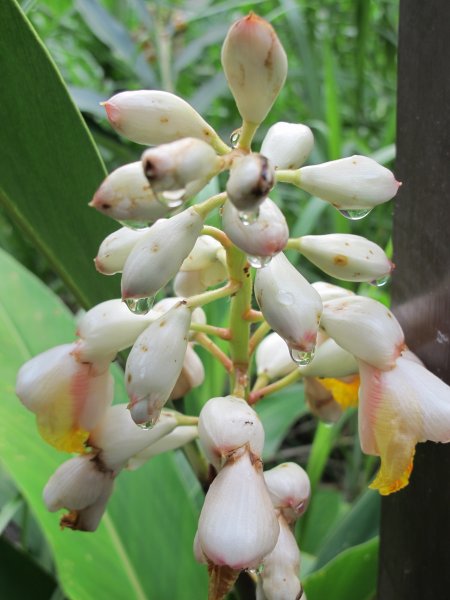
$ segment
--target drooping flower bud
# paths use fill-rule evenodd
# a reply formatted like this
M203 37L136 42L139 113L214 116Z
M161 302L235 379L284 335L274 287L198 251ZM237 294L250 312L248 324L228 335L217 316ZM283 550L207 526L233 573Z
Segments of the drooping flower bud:
M203 181L205 185L217 172L220 168L221 160L210 145L198 139L192 138L185 138L149 149L142 154L142 165L143 171L154 192L177 191L184 191L189 183L199 180Z
M303 276L293 267L283 253L278 253L267 266L257 271L255 279L255 296L262 312L269 325L287 342L299 364L309 364L315 348L318 328L322 309L322 303L319 295Z
M180 271L176 275L173 281L173 289L175 294L180 297L188 298L206 291L206 287L203 283L200 271Z
M63 463L50 478L43 491L43 498L48 510L54 512L62 508L67 508L70 512L61 519L61 526L84 531L95 531L105 510L107 501L112 492L114 479L113 473L100 464L96 457L90 454L75 457Z
M212 127L183 99L169 92L153 90L139 90L122 92L114 96L104 104L109 121L114 128L130 140L144 145L157 145L171 142L186 137L192 137L200 139L208 143L219 152L223 152L226 147Z
M431 441L445 443L450 442L450 387L421 365L407 357L400 356L392 370L383 371L360 361L361 385L360 389L359 422L360 445L365 453L380 456L381 460L380 470L370 487L379 490L380 494L386 495L399 490L407 486L412 468L416 442Z
M128 227L122 227L122 228L108 235L100 245L97 256L94 261L97 271L105 275L112 275L123 271L124 264L135 245L145 237L149 230L148 228L136 230Z
M125 375L127 390L130 400L129 408L134 421L139 424L148 422L154 424L157 420L161 410L173 390L181 372L188 342L188 335L191 318L191 310L181 301L179 304L151 324L137 339L128 357Z
M289 229L285 218L282 212L272 200L267 198L260 204L257 218L245 225L242 221L238 211L229 201L224 204L222 216L223 229L232 242L251 257L270 258L284 249L289 237Z
M279 526L264 480L261 461L252 455L248 448L243 447L235 452L218 474L208 490L199 520L198 537L201 549L209 561L218 566L226 565L236 570L258 567L266 555L272 551L278 538Z
M201 231L203 224L203 218L192 207L168 219L160 219L148 230L147 235L136 244L127 259L123 270L122 283L122 298L138 298L152 296L160 289L166 285L171 278L175 276L183 261L192 249Z
M276 122L268 131L264 139L260 150L261 154L268 158L275 168L282 169L298 169L305 161L309 155L314 145L314 138L311 129L307 125L281 122Z
M350 234L330 234L326 235L311 235L298 238L296 248L310 261L330 276L347 281L370 282L385 278L392 272L393 265L381 247L363 237Z
M136 162L120 167L112 172L103 182L95 194L90 205L107 216L120 221L135 221L152 223L168 214L169 208L157 200L144 174L141 162Z
M266 336L257 347L255 359L256 359L257 375L265 374L269 379L273 379L285 376L294 370L296 366L292 359L287 345L284 339L274 332Z
M394 315L387 307L373 299L356 295L340 299L332 300L325 303L320 327L343 348L359 359L364 361L383 370L389 370L395 366L395 362L404 347L404 335L401 327Z
M287 59L286 54L272 26L266 21L253 12L233 24L228 32L222 47L222 64L226 77L239 111L244 121L257 124L263 121L283 86L287 75Z
M198 435L198 428L193 424L192 426L179 426L156 442L152 443L149 447L135 455L128 462L126 467L130 470L135 470L143 465L151 458L162 453L177 449L194 440Z
M113 380L104 363L97 364L78 362L74 356L76 344L65 344L46 351L36 356L23 365L18 374L16 385L16 393L24 405L36 415L38 428L41 435L47 442L60 450L70 452L84 452L84 444L89 434L103 416L113 397Z
M274 170L268 159L260 154L252 153L247 155L236 157L231 166L229 178L226 185L226 189L229 201L233 204L236 209L248 213L257 212L258 208L271 190L274 184Z
M179 297L165 297L154 305L150 312L146 316L149 322L152 322L159 318L180 303L180 301L183 299ZM207 320L205 312L202 307L197 307L192 310L192 314L191 323L206 324Z
M188 256L183 262L178 273L175 278L174 283L174 289L177 295L187 297L203 292L209 287L223 282L227 277L226 254L221 244L213 238L207 235L203 235L198 238L192 250Z
M358 365L354 356L339 346L332 338L327 338L317 345L317 349L314 357L309 365L298 367L304 376L313 377L338 378L358 373Z
M204 405L200 413L198 427L201 444L209 461L219 470L228 456L239 448L248 445L252 453L257 456L261 456L264 444L264 430L257 413L242 399L232 396L212 398Z
M276 546L270 554L264 559L263 568L260 574L264 596L264 600L293 600L300 599L302 592L302 587L299 579L300 565L300 552L295 538L288 524L282 514L278 514L278 520L280 531Z
M290 523L295 521L306 511L309 501L311 493L311 488L309 478L306 472L298 465L292 462L283 463L272 469L264 472L265 481L274 507L282 512L286 520Z
M357 374L344 377L336 378L317 378L308 376L303 378L304 386L305 400L312 414L326 423L332 423L336 422L347 408L358 406L359 377Z
M166 410L162 412L158 421L151 429L143 429L138 427L132 419L126 404L118 404L109 408L104 417L95 430L89 435L89 445L99 450L99 458L105 466L116 474L125 466L129 459L174 430L177 425L177 420L174 412Z
M173 400L180 399L188 393L194 388L198 387L203 383L205 376L205 372L203 364L197 353L194 350L191 342L187 347L182 369L175 386L172 391L170 397Z
M115 299L103 302L86 312L78 322L77 334L81 339L77 343L75 352L76 358L82 362L92 362L96 360L108 360L112 361L117 353L132 345L138 336L149 324L149 315L137 315L132 313L120 299Z
M370 209L389 200L395 196L398 190L400 183L396 181L393 173L372 159L356 155L351 157L336 160L313 166L302 167L298 172L298 180L293 183L302 189L330 203L339 210Z
M319 294L321 298L323 303L332 300L339 298L344 298L349 296L353 296L355 294L351 290L326 282L319 281L311 284L314 288Z

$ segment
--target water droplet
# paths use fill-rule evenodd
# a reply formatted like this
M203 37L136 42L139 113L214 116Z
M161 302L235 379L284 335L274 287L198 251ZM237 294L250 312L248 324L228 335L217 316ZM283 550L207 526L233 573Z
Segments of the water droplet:
M338 209L341 214L341 215L350 220L359 220L364 218L365 217L370 213L372 209L352 209L344 210Z
M380 278L369 282L371 286L372 285L378 287L382 287L388 283L390 279L390 275L386 275L386 276Z
M146 422L138 424L138 427L141 429L145 430L149 430L153 428L155 424L152 420Z
M241 134L241 128L239 128L232 132L232 133L230 136L230 142L233 148L236 148L239 142Z
M137 230L142 229L149 227L149 226L153 223L148 221L130 220L118 220L118 222L122 225L131 229Z
M246 569L246 572L253 575L260 575L264 570L264 566L265 565L261 564L258 566L259 567Z
M239 211L239 218L244 225L248 226L256 222L259 216L259 209L258 209L254 211Z
M289 347L289 351L292 359L297 365L301 366L305 366L309 365L312 361L315 353L315 349L308 352L299 350Z
M148 313L152 307L154 302L154 297L144 297L142 298L128 298L124 300L127 306L130 311L137 315L144 315Z
M159 202L172 209L180 207L183 203L185 199L186 189L185 188L177 190L165 191L157 194L157 198Z
M258 269L267 266L270 262L272 258L271 256L259 256L247 255L247 257L249 264L253 267Z
M276 295L276 298L278 302L284 306L290 306L295 303L295 298L293 294L285 290L279 290Z

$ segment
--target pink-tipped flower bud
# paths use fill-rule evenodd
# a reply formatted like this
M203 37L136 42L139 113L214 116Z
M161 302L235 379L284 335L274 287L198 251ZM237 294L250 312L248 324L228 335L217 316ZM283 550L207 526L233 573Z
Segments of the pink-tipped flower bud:
M353 296L355 294L351 290L326 282L319 281L311 284L314 288L319 294L321 298L323 303L332 300L339 298L344 298L349 296Z
M129 407L133 420L138 424L147 423L154 424L157 420L162 409L176 384L181 372L188 342L188 334L191 321L191 310L181 301L179 304L155 321L138 337L128 357L125 374L126 386L130 401Z
M343 348L359 359L364 361L383 370L388 370L394 367L396 361L404 347L404 335L401 327L394 315L387 307L373 299L355 295L347 298L332 300L325 303L320 327Z
M156 145L168 143L186 137L193 137L205 141L222 152L224 144L210 125L183 99L169 92L153 90L139 90L122 92L114 96L104 104L109 121L114 128L130 140L144 145Z
M272 189L274 184L274 170L268 159L260 154L252 153L247 155L236 157L231 166L229 178L226 185L226 189L229 201L233 204L236 209L246 212L256 212L263 201Z
M248 445L252 453L257 456L261 456L264 444L264 432L262 424L256 412L242 399L232 396L212 398L206 403L200 412L198 425L200 441L208 459L218 471L228 456L243 446Z
M264 559L263 568L260 575L262 583L262 588L264 596L264 600L300 600L302 592L302 587L299 579L300 567L300 552L294 535L282 514L278 514L278 520L280 531L276 546L270 554Z
M122 281L122 298L138 298L152 296L169 282L180 268L182 263L193 247L203 227L203 218L191 207L168 219L160 219L148 230L146 236L136 244L127 259L123 270Z
M148 228L136 230L126 227L122 228L108 235L100 245L97 256L95 259L95 266L98 271L105 275L111 275L122 272L126 261L134 246L145 237L149 230Z
M137 454L130 459L127 464L127 469L131 470L135 470L142 466L151 458L159 454L178 449L196 439L198 435L198 431L197 426L193 425L191 426L178 426L172 431Z
M95 531L105 510L107 502L112 492L114 479L114 475L99 462L95 456L90 454L76 457L64 462L50 478L43 491L43 498L48 510L54 512L62 508L67 508L70 512L61 519L61 526L84 531Z
M182 369L174 388L171 393L170 398L173 400L179 399L186 395L193 389L200 386L203 382L205 377L205 372L203 364L200 358L193 348L191 342L187 348L183 363Z
M302 189L330 203L339 210L370 209L389 200L395 196L400 184L395 179L393 173L372 159L356 155L351 157L336 160L313 166L302 167L298 172L298 181L294 183Z
M174 430L177 424L175 413L166 410L162 412L158 421L151 429L143 429L137 426L131 417L126 404L118 404L109 408L101 422L89 437L89 445L99 450L99 458L105 466L116 474L125 466L129 459Z
M168 214L169 208L158 201L144 175L141 162L136 162L120 167L112 172L103 182L95 194L90 205L105 215L117 220L126 220L152 223Z
M286 246L289 236L289 229L284 215L274 202L267 197L260 205L258 216L253 220L247 224L243 223L240 217L239 212L230 202L226 202L223 208L222 217L222 222L224 231L235 245L252 257L266 258L271 257L282 251Z
M245 446L232 455L210 486L199 518L198 533L199 543L202 551L209 561L218 566L226 565L236 570L258 567L275 546L279 533L279 526L263 477L261 460L253 456Z
M298 124L282 122L276 122L268 131L264 139L260 150L261 154L267 157L276 169L297 169L305 162L313 147L314 143L314 139L313 134L310 128L302 124Z
M222 65L229 85L240 113L244 121L256 124L261 123L268 113L284 84L287 73L287 59L286 54L272 26L266 21L253 12L233 24L228 32L222 47Z
M221 160L210 145L198 139L192 138L186 138L146 150L142 156L142 165L143 171L154 192L177 191L183 191L189 183L199 180L203 181L205 185L217 172L220 168Z
M113 360L118 352L125 349L133 344L138 336L149 324L149 315L137 315L132 313L120 299L115 299L103 302L86 312L78 322L77 335L81 338L77 343L75 352L76 358L82 362L92 362L96 360Z
M95 364L78 362L74 355L76 344L65 344L46 351L34 357L22 366L17 376L16 393L24 405L36 415L40 434L48 443L63 451L74 452L84 452L84 443L88 436L88 432L92 430L103 416L113 397L113 380L104 363Z
M388 277L394 267L381 247L363 237L350 234L329 234L327 235L314 235L304 236L297 239L297 249L310 261L330 276L347 281L370 282Z
M308 505L311 493L311 488L309 478L306 472L298 465L292 462L288 462L279 465L271 470L264 472L264 477L274 508L279 509L289 523L296 521L306 510Z
M258 375L265 375L270 379L280 378L288 374L294 370L296 366L292 359L287 345L284 339L274 332L266 336L258 346L256 352L256 366Z
M312 359L315 348L318 328L322 311L322 303L319 295L316 291L308 282L291 264L283 253L278 253L266 267L258 270L255 279L255 296L262 312L269 325L287 342L292 352L293 358L300 364L308 364Z

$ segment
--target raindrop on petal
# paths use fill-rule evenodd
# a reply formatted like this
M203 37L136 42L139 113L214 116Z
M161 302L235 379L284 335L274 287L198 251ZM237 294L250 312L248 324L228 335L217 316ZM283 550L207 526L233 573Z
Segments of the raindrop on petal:
M247 258L250 265L255 268L259 269L264 267L268 265L270 262L272 258L271 256L257 256L247 255Z
M186 188L170 191L166 191L157 194L157 198L159 202L172 209L177 208L183 204L185 198Z
M292 359L296 364L300 366L304 366L308 365L312 362L315 353L315 349L308 352L299 350L289 347L289 351Z
M137 315L144 315L148 313L152 307L154 302L154 297L145 297L141 298L128 298L124 300L124 301L128 308L131 312Z
M341 215L350 220L359 220L364 218L365 217L370 213L372 209L352 209L344 210L338 209L341 214Z
M153 428L156 422L151 420L146 422L138 424L137 425L140 429L147 430L149 430Z
M148 227L153 223L149 221L129 220L118 220L119 223L125 227L127 227L131 229L138 230L143 229Z
M254 210L256 211L239 211L239 217L241 221L244 225L248 226L254 223L258 219L259 215L259 210Z
M232 132L232 133L230 136L230 142L232 147L235 148L236 148L239 142L241 134L241 128L239 128Z
M386 285L389 281L390 279L390 275L386 275L386 276L380 278L369 282L371 286L372 285L378 287L382 287Z
M294 304L295 298L293 294L292 293L285 290L279 290L276 295L276 298L279 303L285 306L290 306Z

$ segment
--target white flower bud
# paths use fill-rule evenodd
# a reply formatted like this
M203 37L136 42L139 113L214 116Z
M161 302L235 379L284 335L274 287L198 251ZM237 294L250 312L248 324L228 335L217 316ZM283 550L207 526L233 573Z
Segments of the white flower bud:
M300 353L313 353L315 347L318 327L322 310L322 303L319 295L303 276L293 267L283 253L278 253L267 266L257 271L255 279L255 296L262 312L269 325L286 341L291 349ZM299 364L311 362L312 356L302 358L298 355Z
M393 265L381 247L363 237L350 234L327 234L329 235L305 236L297 239L297 249L310 261L330 276L347 281L364 281L371 282L388 276L393 269Z
M130 400L130 410L133 420L137 423L155 423L159 416L161 409L169 397L177 381L182 369L188 341L188 335L191 319L191 310L181 303L152 323L137 339L128 357L125 375L127 390Z
M143 465L151 458L162 453L177 449L194 440L198 435L198 428L194 425L192 426L179 426L156 442L151 444L149 447L135 455L128 462L126 467L130 470L135 470Z
M311 413L313 415L326 423L336 423L342 414L343 408L335 399L332 391L323 385L322 380L311 377L304 377L303 381L304 387L304 394L306 402Z
M263 121L283 86L287 75L287 59L286 54L272 26L266 21L253 12L233 24L228 32L222 47L222 65L229 85L240 113L244 121L257 124Z
M238 211L231 202L226 202L223 207L222 218L223 229L234 244L249 255L259 257L271 257L283 250L287 243L289 236L289 230L284 215L274 202L267 197L259 206L259 215L251 222L245 225L241 219Z
M313 147L314 143L314 139L313 134L310 128L302 124L289 123L285 122L276 122L268 131L263 141L260 152L269 159L276 169L297 169L305 162Z
M321 323L323 330L343 348L358 358L383 370L388 370L394 367L397 359L404 346L404 335L401 327L394 315L387 307L373 299L356 295L341 299L332 300L325 303Z
M135 245L145 237L150 228L145 228L137 230L132 229L128 227L122 227L122 228L110 234L100 245L97 256L95 259L95 266L98 271L105 275L112 275L121 272L128 257Z
M146 317L149 322L152 322L159 318L180 303L181 297L166 297L156 303ZM197 307L192 310L192 314L191 323L206 324L207 320L205 312L202 307Z
M170 396L172 400L180 399L188 393L194 388L198 387L203 383L205 375L204 367L202 361L194 350L192 344L188 344L183 363L183 368L173 389Z
M299 181L295 184L302 189L328 202L340 210L353 209L370 209L389 200L395 196L398 190L400 183L396 181L393 173L373 160L367 157L355 155L351 157L340 159L313 166L302 167L299 171Z
M264 444L264 430L257 413L242 399L232 396L212 398L204 405L200 413L198 427L200 440L209 461L219 470L228 456L239 448L248 444L252 453L257 456L261 456Z
M222 245L215 239L208 235L201 235L197 240L192 250L182 264L180 271L197 271L205 269L218 260L217 255L218 251L222 249Z
M76 344L65 344L46 351L36 356L23 365L18 374L16 385L16 392L23 404L36 415L39 432L46 441L60 450L71 452L82 452L89 432L95 427L113 400L113 378L103 364L79 363L74 356Z
M355 293L348 289L332 284L325 282L318 281L311 284L314 288L319 294L323 303L329 300L333 300L338 298L342 298L355 295L353 294Z
M156 192L184 190L188 183L198 180L204 180L205 184L210 178L214 176L220 167L221 160L207 143L195 138L186 138L148 149L142 154L142 165L143 171L152 188Z
M299 578L300 566L300 552L294 535L282 514L278 516L280 531L276 546L273 550L264 560L263 565L264 567L261 573L262 586L265 600L296 600L301 596L302 588Z
M266 374L269 379L273 379L285 376L294 370L296 366L292 359L287 345L284 339L274 332L266 336L257 347L255 359L256 359L257 375Z
M198 238L194 247L189 255L184 261L181 266L180 271L176 276L174 282L174 289L177 294L186 297L201 293L211 286L216 285L224 281L227 277L226 257L225 252L221 244L213 238L207 235L203 235Z
M207 286L204 285L202 281L202 275L201 271L180 271L176 275L173 282L173 286L174 292L177 296L187 298L201 293L205 291Z
M136 244L127 259L123 270L122 281L122 298L136 298L152 296L160 289L166 285L171 278L175 276L182 263L193 247L203 227L203 220L192 207L168 219L160 219L148 230L146 236Z
M90 205L105 215L117 220L136 220L151 223L167 215L169 208L157 200L144 174L141 162L135 162L120 167L112 172L103 182L95 194Z
M198 533L198 530L197 530L194 538L193 547L194 556L196 561L201 564L207 564L207 559L203 552L203 551L200 545Z
M157 145L171 142L186 137L192 137L200 139L222 149L223 144L214 130L187 102L175 95L164 91L148 90L122 92L114 96L104 104L110 124L126 137L135 142L147 145Z
M245 448L241 448L230 459L216 477L208 490L199 520L198 536L201 549L208 559L216 565L227 565L236 570L258 567L266 555L272 551L278 538L279 530L278 522L264 482L260 460L251 456L250 452Z
M318 345L314 358L309 365L298 367L304 376L313 377L338 378L358 373L358 365L354 356L342 348L332 339L328 338Z
M118 404L109 408L105 416L95 430L90 433L89 440L89 445L100 450L99 457L102 463L113 472L118 473L125 465L129 459L174 430L177 425L175 414L169 411L163 411L157 423L150 429L143 429L137 426L132 419L126 404Z
M268 159L260 154L253 153L243 156L239 156L235 158L231 166L229 178L226 185L226 189L229 201L239 210L251 212L256 211L261 203L266 197L273 187L274 183L274 170Z
M102 302L85 313L78 322L77 335L82 339L76 344L75 356L82 362L91 362L95 360L107 359L112 361L117 353L132 345L138 336L149 324L149 315L137 315L132 313L121 299L115 299Z
M43 498L48 510L54 512L62 508L67 509L72 512L61 520L61 525L87 531L94 531L97 527L106 505L108 499L112 491L114 475L100 464L96 457L91 455L81 455L64 462L49 479L43 491Z
M270 470L264 472L264 477L274 508L281 510L284 516L288 522L294 522L306 511L309 501L311 493L311 488L309 478L306 472L298 465L292 462L285 462Z

